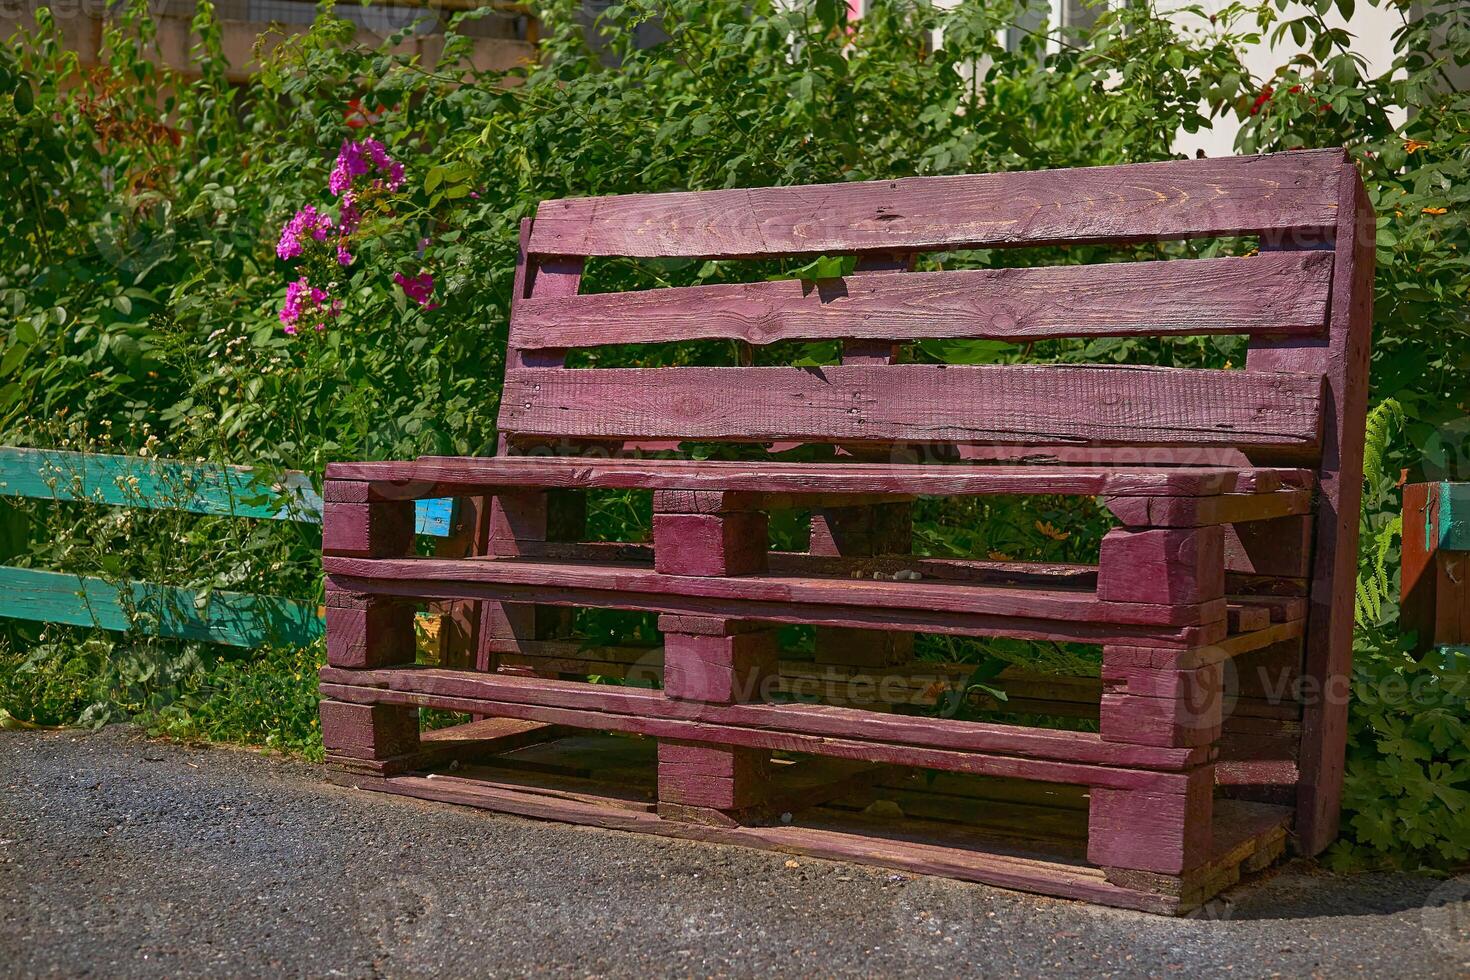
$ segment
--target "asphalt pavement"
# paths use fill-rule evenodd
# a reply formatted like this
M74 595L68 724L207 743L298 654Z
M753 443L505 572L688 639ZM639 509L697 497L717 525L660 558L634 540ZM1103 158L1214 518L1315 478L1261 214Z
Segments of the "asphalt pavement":
M0 977L551 975L1090 976L1289 976L1458 977L1470 975L1470 877L1445 881L1410 875L1332 875L1300 861L1229 893L1210 918L1174 920L967 884L732 847L705 845L523 820L328 785L314 766L245 751L152 741L117 726L95 734L44 731L0 732Z

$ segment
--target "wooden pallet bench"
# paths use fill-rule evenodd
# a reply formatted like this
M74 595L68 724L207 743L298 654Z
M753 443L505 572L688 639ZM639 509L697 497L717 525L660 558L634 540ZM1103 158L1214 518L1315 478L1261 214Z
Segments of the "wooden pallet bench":
M1373 218L1355 170L1341 150L1081 170L550 201L523 225L496 457L332 464L323 490L328 662L321 675L323 735L335 777L367 788L542 818L856 861L1167 913L1188 911L1292 846L1316 854L1336 836L1342 769L1373 267ZM1069 564L930 558L913 553L914 499L998 495L1096 497L1114 519L1094 562ZM1244 365L1224 370L1045 364L958 366L901 362L903 342L936 338L1174 337L1246 334ZM850 276L583 295L580 277L586 258L752 259L857 254ZM1258 255L981 270L912 271L919 252L1082 243L1096 246L1228 236L1253 237ZM840 340L841 363L820 367L568 368L571 349L709 339L761 346L788 340ZM968 666L916 658L914 634L1049 641L1100 648L1100 677L1059 677L1008 670L974 690ZM607 490L648 492L653 508L651 543L586 541L586 496ZM457 497L476 529L464 557L414 555L412 500ZM414 663L410 614L421 602L456 603L472 638L464 657ZM656 614L661 643L593 646L571 635L573 608ZM835 446L830 462L695 460L676 452L684 441ZM810 514L810 543L802 553L770 548L769 515L792 508ZM419 708L466 713L466 724L424 732ZM781 650L779 628L811 629L810 646Z

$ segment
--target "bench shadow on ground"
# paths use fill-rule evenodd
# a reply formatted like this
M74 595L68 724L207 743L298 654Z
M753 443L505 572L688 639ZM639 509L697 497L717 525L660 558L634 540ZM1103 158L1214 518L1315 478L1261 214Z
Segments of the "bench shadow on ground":
M1199 918L1232 921L1294 920L1354 916L1382 916L1417 910L1470 896L1470 882L1450 896L1445 889L1450 880L1406 873L1381 872L1349 874L1331 872L1314 861L1297 858L1232 887L1195 915Z

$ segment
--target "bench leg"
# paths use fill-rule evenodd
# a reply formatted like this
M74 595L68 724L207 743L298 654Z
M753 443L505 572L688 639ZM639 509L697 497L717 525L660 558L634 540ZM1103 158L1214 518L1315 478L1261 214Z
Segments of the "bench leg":
M906 502L848 507L817 507L812 514L809 553L816 555L860 558L891 554L909 554L912 549L911 505ZM867 667L886 667L910 662L913 656L913 633L818 626L815 631L815 663Z
M1213 765L1203 765L1189 772L1178 792L1115 789L1094 787L1090 793L1087 854L1089 862L1109 870L1140 871L1183 877L1209 862L1211 852L1214 778Z
M725 704L761 700L764 685L775 677L777 656L775 631L753 623L706 617L660 616L659 626L664 633L665 694L671 701L684 702L678 716L697 718L699 704ZM658 746L658 789L660 814L677 819L728 825L748 820L762 810L769 794L770 752L766 750L664 739Z
M318 707L326 759L330 767L348 774L357 773L385 776L411 769L420 749L418 710L410 706L378 704L360 704L323 700Z

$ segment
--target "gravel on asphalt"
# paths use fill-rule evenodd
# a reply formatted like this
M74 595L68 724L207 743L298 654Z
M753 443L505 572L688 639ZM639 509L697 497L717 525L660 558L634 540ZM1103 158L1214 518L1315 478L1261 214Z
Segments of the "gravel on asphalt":
M332 786L314 766L246 751L149 741L132 729L114 727L95 734L44 731L0 732L0 976L466 976L537 973L608 976L810 974L824 975L1151 976L1470 976L1470 877L1445 881L1407 875L1336 876L1301 861L1233 891L1210 918L1174 920L967 884L740 848L690 843L523 820Z

